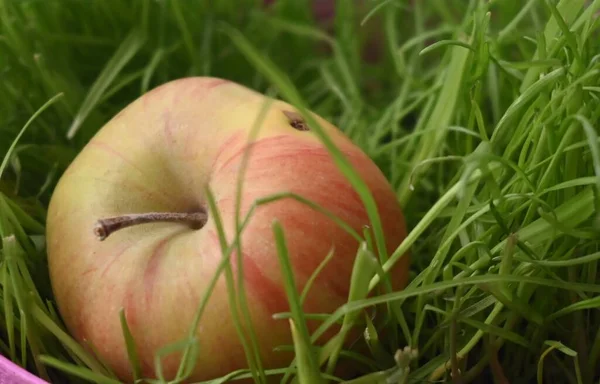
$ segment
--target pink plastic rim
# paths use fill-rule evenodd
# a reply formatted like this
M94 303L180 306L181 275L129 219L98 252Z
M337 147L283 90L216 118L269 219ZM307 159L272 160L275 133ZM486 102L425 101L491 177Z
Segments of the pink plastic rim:
M47 382L34 375L8 359L1 355L0 356L0 383L5 384L48 384Z

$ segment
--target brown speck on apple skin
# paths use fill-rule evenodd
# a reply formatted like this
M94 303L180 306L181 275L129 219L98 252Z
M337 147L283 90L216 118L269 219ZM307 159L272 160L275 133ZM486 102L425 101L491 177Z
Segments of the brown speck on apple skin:
M309 131L310 129L306 123L302 115L296 112L285 110L287 111L283 111L283 112L288 119L289 121L290 126L291 126L297 130L302 131Z

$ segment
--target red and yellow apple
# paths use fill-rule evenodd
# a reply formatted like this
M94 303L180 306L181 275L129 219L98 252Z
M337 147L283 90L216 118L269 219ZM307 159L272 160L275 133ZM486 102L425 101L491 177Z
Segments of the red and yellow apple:
M188 78L169 82L135 100L98 131L63 174L53 194L47 217L47 248L52 285L59 310L71 335L84 345L92 344L102 360L123 380L131 380L132 374L118 313L123 310L136 346L145 378L154 376L154 356L161 347L185 339L201 299L222 258L218 231L207 202L207 188L212 190L228 242L234 240L236 224L236 195L244 154L250 149L242 182L241 218L258 199L285 192L295 193L330 211L360 233L371 222L358 195L340 171L315 133L290 122L290 113L298 113L290 104L274 99L264 115L257 135L249 142L250 134L265 106L266 96L232 82L216 78ZM308 313L330 313L346 301L358 242L330 218L289 197L257 207L241 237L243 276L248 305L265 367L278 367L290 363L291 353L273 352L274 347L293 344L288 321L273 319L273 314L290 311L281 273L272 226L277 219L283 227L293 270L299 290L332 249L335 254L314 283L303 308ZM220 276L196 331L200 346L196 367L190 380L213 379L248 365L232 320L225 277ZM313 115L367 184L377 204L389 252L394 251L406 235L405 221L391 186L375 164L337 128L320 117ZM183 222L155 222L122 228L101 241L93 230L98 219L153 212L208 213L200 229ZM404 256L391 272L394 287L402 289L408 277L408 258ZM173 354L163 360L164 376L171 379L178 369L180 354ZM231 264L235 276L238 270L237 256L233 254Z

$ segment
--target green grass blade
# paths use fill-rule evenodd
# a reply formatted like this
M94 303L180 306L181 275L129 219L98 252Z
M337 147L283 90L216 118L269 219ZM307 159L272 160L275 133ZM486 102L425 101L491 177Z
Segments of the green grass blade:
M51 356L43 355L39 357L40 361L44 364L62 371L67 372L75 376L85 380L89 382L100 384L116 384L121 383L115 379L111 379L105 376L92 371L84 367L78 366L71 364L66 363L59 359L53 357Z
M295 347L298 352L296 365L299 372L299 378L301 383L320 383L322 380L315 352L310 341L310 336L302 308L299 294L296 288L296 283L292 266L290 260L287 245L283 228L279 222L275 221L272 226L275 242L277 247L279 263L280 265L285 288L292 315L290 322L295 341Z
M0 179L1 179L11 157L13 151L14 151L17 144L22 135L24 134L27 129L35 120L43 112L61 97L64 95L62 94L58 94L50 99L37 110L31 117L23 127L16 138L14 140L5 155L4 155L2 163L0 165Z
M121 44L107 63L102 72L95 81L84 99L67 132L66 137L69 139L73 139L90 113L96 106L111 85L125 66L135 55L141 47L145 39L144 35L137 31L133 31Z
M585 0L560 0L556 6L558 12L567 25L571 24L584 5ZM551 18L547 23L544 32L545 41L548 42L548 51L552 50L556 43L555 38L560 29L560 28L555 18ZM527 72L524 77L520 90L523 93L536 82L541 73L541 69L537 67L532 67ZM540 53L537 50L533 57L534 60L538 58Z
M119 312L121 326L129 359L132 365L133 375L134 382L141 378L141 367L135 343L125 316L124 309Z

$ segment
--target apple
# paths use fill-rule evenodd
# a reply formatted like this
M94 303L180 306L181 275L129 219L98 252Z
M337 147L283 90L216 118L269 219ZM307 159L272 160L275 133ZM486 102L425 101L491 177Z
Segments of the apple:
M267 96L233 82L208 76L174 80L152 90L123 109L95 134L62 175L52 195L47 218L47 249L51 281L57 306L69 333L84 346L93 346L96 354L125 382L133 379L119 316L121 309L133 336L144 377L155 377L154 355L161 347L185 339L208 285L223 258L214 214L207 203L207 190L212 191L228 243L235 239L236 199L240 170L248 154L242 185L240 212L242 219L258 199L289 191L315 203L339 217L360 234L370 222L362 202L315 133L291 104L274 99L262 116ZM332 249L335 254L315 282L303 306L307 313L330 313L347 301L351 273L359 242L332 219L297 200L288 197L257 207L241 236L244 286L264 368L283 367L291 361L292 353L272 350L277 346L293 344L288 321L273 318L273 314L290 311L271 225L277 219L283 228L298 290L302 290L307 280ZM199 348L198 359L190 380L212 379L248 366L232 318L225 276L219 277L196 331ZM377 204L389 253L393 252L406 235L403 213L388 181L368 156L336 127L311 113L364 180ZM403 257L390 273L396 290L404 287L408 277L408 257ZM161 360L165 378L175 377L182 353L174 353ZM239 270L237 253L230 260L235 277ZM254 125L263 115L262 126L249 142ZM319 323L315 320L309 325L312 331Z

